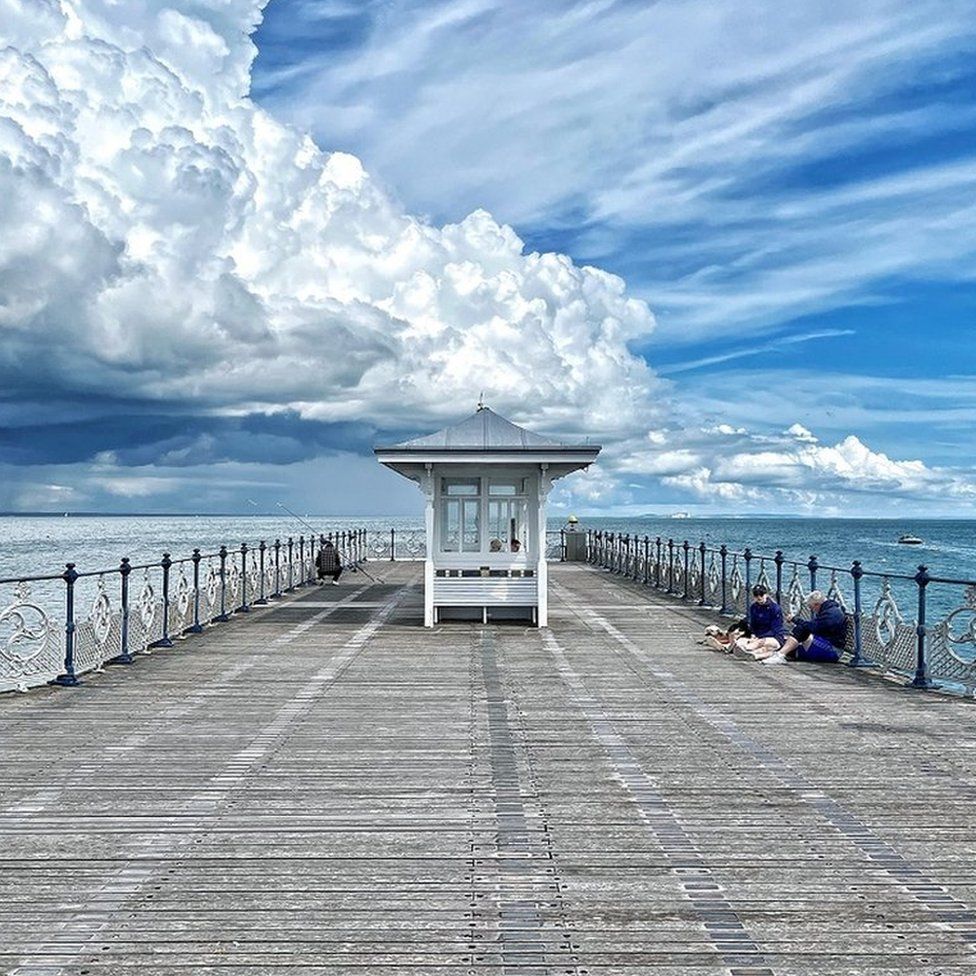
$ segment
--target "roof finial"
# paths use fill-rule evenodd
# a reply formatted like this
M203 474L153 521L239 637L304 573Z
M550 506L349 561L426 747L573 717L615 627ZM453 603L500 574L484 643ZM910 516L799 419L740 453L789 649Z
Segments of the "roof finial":
M479 399L477 406L477 411L479 412L485 409L486 405L484 402L484 391L481 391Z

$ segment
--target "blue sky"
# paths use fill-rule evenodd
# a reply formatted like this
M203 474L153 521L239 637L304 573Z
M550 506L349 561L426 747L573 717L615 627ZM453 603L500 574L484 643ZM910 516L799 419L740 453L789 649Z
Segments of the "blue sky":
M34 206L12 207L0 229L13 244L0 258L3 315L0 342L0 509L248 510L248 497L350 513L415 511L419 498L371 463L370 444L447 423L470 409L483 386L499 411L559 435L591 434L609 445L600 468L556 499L586 512L654 510L976 514L976 343L976 1L826 3L598 0L527 3L491 0L272 0L260 15L253 0L222 3L72 0L73 19L52 3L22 4L7 31L34 87L0 92L15 141L0 153L0 191Z

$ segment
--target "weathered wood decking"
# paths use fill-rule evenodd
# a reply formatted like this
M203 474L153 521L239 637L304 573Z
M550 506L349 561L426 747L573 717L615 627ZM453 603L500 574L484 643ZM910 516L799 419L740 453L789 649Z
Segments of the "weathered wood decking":
M553 566L551 630L457 624L422 630L419 566L372 564L387 586L350 575L341 586L303 590L296 599L88 680L83 687L0 697L0 971L28 974L313 973L425 974L870 973L954 974L976 972L976 711L966 702L891 687L838 667L761 668L693 647L704 618L646 590L581 566Z

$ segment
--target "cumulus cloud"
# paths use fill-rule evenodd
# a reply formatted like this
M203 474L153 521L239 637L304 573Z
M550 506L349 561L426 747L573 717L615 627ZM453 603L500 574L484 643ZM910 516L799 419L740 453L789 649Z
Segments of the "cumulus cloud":
M750 508L766 506L778 510L846 510L842 499L885 499L889 501L930 501L941 496L951 500L951 504L968 506L976 501L976 482L968 472L928 465L918 459L898 460L869 447L853 434L830 446L798 422L779 434L753 432L725 425L675 428L664 432L652 457L641 451L618 454L610 463L621 473L659 473L661 485L680 491L699 503Z
M0 279L4 286L0 385L20 391L44 380L73 395L98 392L242 412L288 409L318 420L366 419L387 426L450 416L472 405L483 388L495 404L526 403L540 426L613 432L632 426L649 405L650 370L625 344L654 328L647 306L628 297L620 279L557 254L526 253L517 235L482 210L441 228L409 215L348 154L323 152L301 133L278 122L246 98L255 49L248 36L261 16L257 0L110 3L106 0L4 0L4 48L0 57L0 193L10 204L0 215Z

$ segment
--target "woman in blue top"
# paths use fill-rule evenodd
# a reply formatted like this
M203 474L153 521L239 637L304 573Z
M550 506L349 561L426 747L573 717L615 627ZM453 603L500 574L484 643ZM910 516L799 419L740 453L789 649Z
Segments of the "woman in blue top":
M778 652L786 641L787 633L783 614L780 607L771 597L767 588L760 583L752 588L753 601L749 608L748 618L751 636L737 640L737 647L751 657L759 657Z

